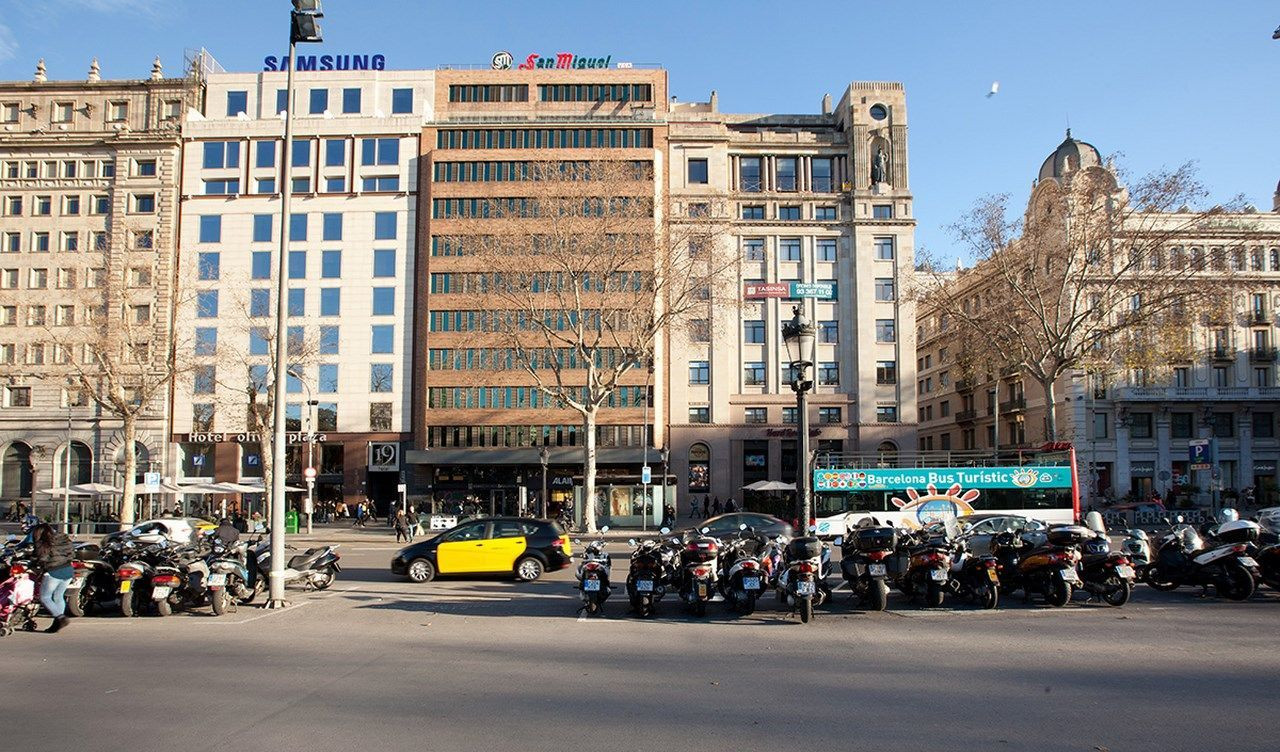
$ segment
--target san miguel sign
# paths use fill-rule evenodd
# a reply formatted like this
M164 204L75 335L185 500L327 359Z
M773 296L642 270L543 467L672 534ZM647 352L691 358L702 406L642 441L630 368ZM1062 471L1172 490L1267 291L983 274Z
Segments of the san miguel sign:
M583 69L605 69L611 66L611 55L603 57L586 57L569 53L561 52L551 56L542 56L536 53L529 54L523 62L515 67L520 70L549 69L562 69L566 70ZM494 54L492 61L492 67L497 70L503 70L510 69L514 63L514 58L510 52L502 51Z

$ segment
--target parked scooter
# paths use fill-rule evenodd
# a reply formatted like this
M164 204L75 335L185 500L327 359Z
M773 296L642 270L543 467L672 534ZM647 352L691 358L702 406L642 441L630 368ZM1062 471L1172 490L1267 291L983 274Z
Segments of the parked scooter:
M219 615L233 609L236 603L246 605L254 600L255 592L249 584L251 577L247 563L246 552L248 544L243 541L228 545L215 537L212 540L212 551L207 560L209 569L208 581L209 599L214 614Z
M1280 590L1280 527L1274 517L1260 522L1261 531L1259 541L1260 548L1253 557L1258 561L1262 581L1274 590Z
M894 553L888 560L890 576L897 588L910 597L923 594L925 607L936 608L942 606L949 586L953 553L949 537L946 533L940 534L936 530L932 533L924 530L913 532L901 530Z
M815 606L824 602L830 591L821 586L824 572L823 557L824 545L817 537L802 537L793 539L786 545L784 562L776 584L779 599L794 611L798 611L802 624L811 621Z
M863 606L874 611L886 610L889 590L887 560L893 553L898 541L897 531L892 527L882 526L873 518L867 517L845 538L837 538L836 543L842 550L841 566L843 578L848 583L853 594Z
M578 611L584 611L590 616L598 616L602 614L603 605L611 593L610 575L612 562L611 557L605 550L606 543L603 535L610 529L607 525L600 529L600 538L586 545L582 554L583 561L578 567L576 575L581 598L583 604Z
M999 564L998 571L1001 583L1006 591L1022 590L1025 600L1034 593L1042 595L1048 604L1055 607L1065 606L1071 599L1074 588L1080 584L1080 577L1076 567L1081 558L1078 546L1085 540L1092 537L1092 531L1079 525L1057 525L1048 529L1045 545L1036 546L1011 529L997 534L993 540L992 551Z
M719 587L730 609L743 615L753 614L758 599L768 586L767 576L759 555L764 550L767 540L744 523L737 537L726 542L722 547L719 565L721 576Z
M719 579L717 568L720 543L717 539L708 536L709 528L704 528L700 531L690 530L684 535L680 555L680 566L679 593L687 608L695 615L700 617L705 615L706 604L716 598L716 585Z
M953 559L950 572L949 584L954 592L975 602L985 609L994 609L998 605L1000 589L999 564L995 556L989 554L976 555L969 549L968 535L961 535L953 541Z
M669 563L672 558L671 548L662 541L653 539L638 541L634 538L629 540L629 544L633 549L630 558L626 587L632 610L638 616L645 617L653 615L656 611L656 604L664 597L669 578ZM660 530L661 535L666 536L670 531L665 527Z
M67 613L74 617L82 617L94 609L98 609L117 600L116 571L122 559L121 547L117 541L102 547L92 543L76 544L75 549L75 558L72 563L74 575L67 589L66 598Z
M292 556L283 571L284 586L301 584L305 590L324 590L332 585L341 569L338 562L341 557L336 551L337 545L309 548L303 553ZM268 590L271 566L270 538L265 538L250 549L250 560L254 566L249 567L252 581L250 585L253 595ZM291 545L287 549L297 551Z
M172 612L167 596L181 581L176 569L170 566L162 570L156 566L158 551L168 545L166 541L145 544L136 538L125 538L122 544L122 562L116 570L117 590L122 614L127 617L135 616L154 608L157 614L163 616Z
M1207 546L1195 528L1182 522L1182 517L1178 516L1172 525L1170 533L1162 537L1152 566L1148 569L1146 583L1159 591L1170 591L1185 585L1197 585L1205 589L1213 585L1218 595L1232 600L1243 601L1252 595L1262 574L1257 561L1248 555L1249 546L1259 540L1260 527L1257 523L1245 520L1235 520L1218 526L1215 537L1217 545Z
M1116 607L1123 606L1130 598L1136 573L1127 554L1110 551L1110 542L1102 516L1095 510L1086 515L1085 526L1093 532L1093 537L1084 541L1082 558L1077 569L1081 579L1080 587L1110 606Z
M1129 559L1134 571L1136 580L1141 582L1146 580L1147 571L1152 562L1152 553L1150 539L1146 532L1140 529L1135 528L1124 530L1125 537L1120 546L1121 550Z

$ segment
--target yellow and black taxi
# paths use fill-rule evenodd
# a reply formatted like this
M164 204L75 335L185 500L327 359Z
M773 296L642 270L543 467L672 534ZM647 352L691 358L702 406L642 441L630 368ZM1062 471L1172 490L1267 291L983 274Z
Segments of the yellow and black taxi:
M571 564L570 538L555 521L517 517L494 517L466 521L434 537L401 549L390 564L392 572L416 582L429 582L438 575L493 574L511 573L523 581L537 580L545 571L556 571Z

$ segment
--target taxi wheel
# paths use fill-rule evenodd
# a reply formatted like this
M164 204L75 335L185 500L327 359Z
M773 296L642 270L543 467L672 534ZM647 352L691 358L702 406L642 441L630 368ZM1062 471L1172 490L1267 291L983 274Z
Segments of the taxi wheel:
M414 560L409 564L407 573L411 581L418 583L424 583L432 581L436 575L436 571L434 565L426 559L419 558Z
M518 579L528 582L536 580L543 574L544 568L542 563L536 558L528 556L519 560L515 567L515 573Z

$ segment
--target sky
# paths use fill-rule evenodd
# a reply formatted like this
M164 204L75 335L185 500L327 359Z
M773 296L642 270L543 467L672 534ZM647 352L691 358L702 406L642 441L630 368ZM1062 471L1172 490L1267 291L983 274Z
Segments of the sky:
M1280 3L1257 1L1119 0L947 2L693 0L629 2L548 0L529 2L402 0L324 0L324 43L309 52L384 53L391 69L433 68L445 64L487 64L494 51L509 50L519 59L530 53L569 52L667 68L671 93L683 101L704 101L715 88L723 112L817 113L825 92L837 99L851 80L903 81L908 99L910 182L916 200L917 242L939 258L968 257L948 229L984 194L1008 193L1015 208L1023 206L1041 162L1063 140L1066 127L1136 176L1193 161L1213 201L1242 195L1260 209L1270 210L1280 171L1276 140L1280 111L1280 44L1270 34L1280 23ZM288 41L288 0L0 0L0 80L29 80L43 56L51 79L83 79L95 55L105 77L145 78L157 53L171 76L181 73L184 49L206 47L228 71L258 71L265 55L283 55ZM987 99L992 81L1000 81L999 94Z

